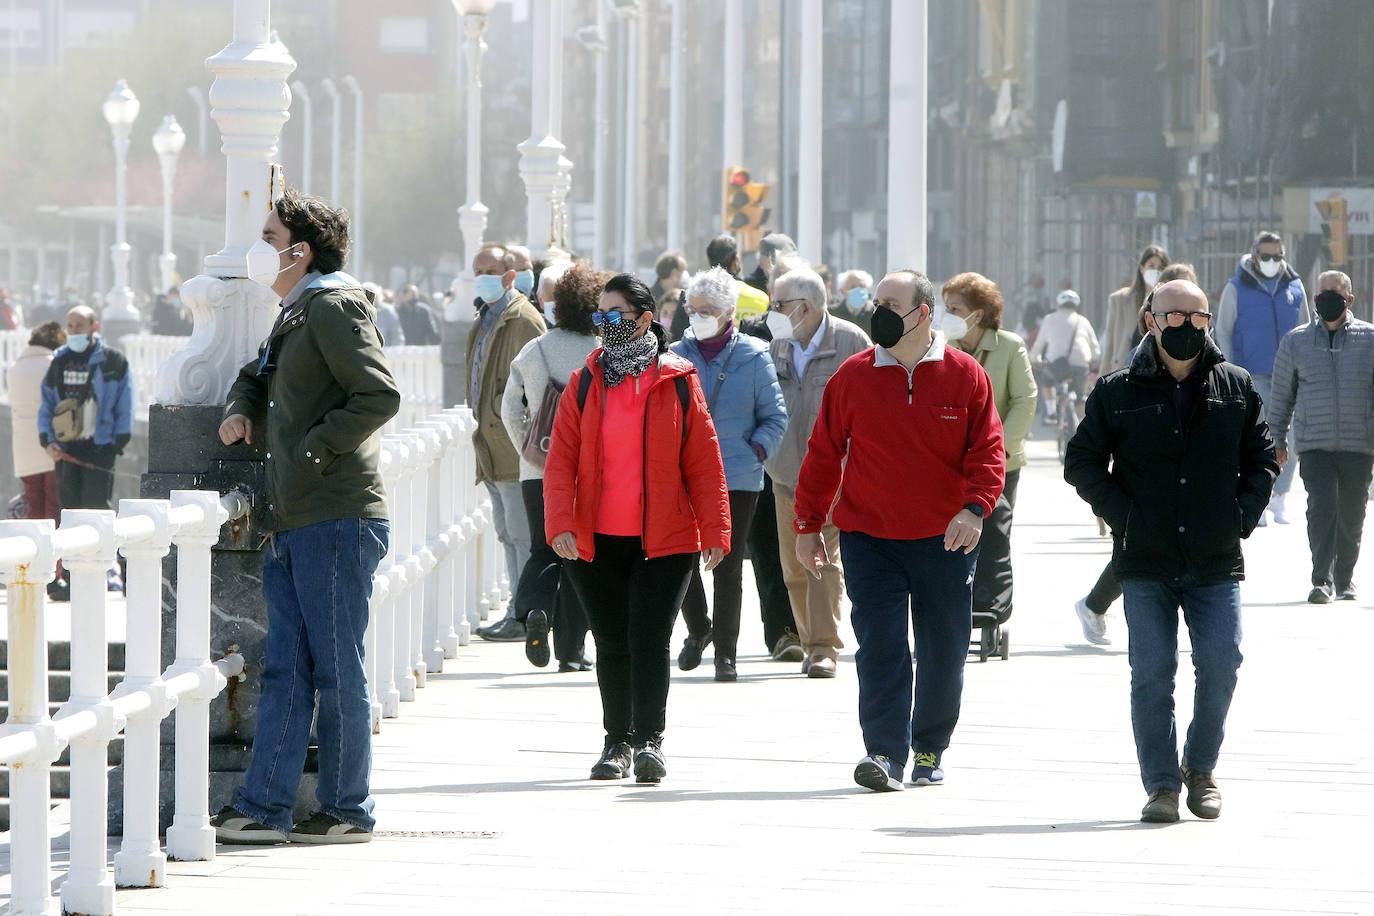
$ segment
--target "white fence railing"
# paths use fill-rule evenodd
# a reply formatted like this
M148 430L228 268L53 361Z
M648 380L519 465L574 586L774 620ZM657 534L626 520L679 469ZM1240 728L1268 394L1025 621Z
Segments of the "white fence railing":
M387 347L385 353L402 395L401 410L388 429L404 429L443 408L442 366L439 346ZM144 334L122 336L115 344L128 358L134 386L135 416L146 421L149 407L154 401L158 372L168 358L187 343L188 337ZM26 330L0 330L0 401L8 401L8 384L2 369L11 365L26 345L30 331Z
M189 861L213 860L216 840L208 819L209 703L244 667L242 656L210 660L211 550L223 522L244 512L244 499L202 491L173 491L170 500L123 500L118 511L64 510L62 527L54 530L51 521L0 521L0 577L8 587L10 716L0 731L0 761L11 766L11 915L58 913L50 886L49 769L66 745L71 744L70 863L60 890L62 912L113 915L115 887L161 886L168 857ZM383 440L382 467L393 522L390 548L374 576L365 656L375 731L407 701L467 642L472 628L509 598L510 588L492 520L490 500L474 481L473 415L465 406L438 412ZM72 573L71 700L49 717L45 587L59 558ZM118 549L127 559L126 678L108 696L104 576ZM110 870L107 861L107 747L122 730L124 737L124 819L122 844ZM161 720L175 708L175 809L164 852L158 837L159 735ZM161 560L174 544L177 548L176 661L161 670Z

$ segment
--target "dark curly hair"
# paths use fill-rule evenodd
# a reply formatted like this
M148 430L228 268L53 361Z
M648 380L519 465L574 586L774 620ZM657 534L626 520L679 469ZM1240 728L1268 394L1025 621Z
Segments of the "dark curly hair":
M603 293L619 293L626 301L629 306L640 312L654 313L656 304L650 289L639 277L632 273L621 273L613 276L605 285ZM658 353L666 352L668 337L666 330L655 320L650 323L649 329L658 340Z
M558 328L580 334L595 335L595 328L591 320L591 313L597 309L599 296L611 274L593 270L587 263L578 263L567 270L554 286L554 320Z
M349 215L343 208L334 208L318 198L304 196L292 187L276 203L274 208L278 217L289 232L291 244L304 242L310 246L312 257L310 269L326 274L341 270L345 263L349 249Z

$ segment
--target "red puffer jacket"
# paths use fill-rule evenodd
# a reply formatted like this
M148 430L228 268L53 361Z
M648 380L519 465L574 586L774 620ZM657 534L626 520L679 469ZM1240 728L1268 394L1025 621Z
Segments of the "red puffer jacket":
M729 551L731 526L727 486L716 433L695 369L687 360L663 353L653 374L646 407L643 464L645 481L643 543L646 556L652 558L716 547ZM594 555L593 535L602 488L602 452L601 423L605 394L598 348L589 355L585 367L573 374L558 404L545 470L544 487L546 538L551 542L557 534L570 531L576 535L579 558L590 562ZM684 419L675 379L686 375L690 388L690 406ZM583 410L578 409L577 396L581 372L593 374Z

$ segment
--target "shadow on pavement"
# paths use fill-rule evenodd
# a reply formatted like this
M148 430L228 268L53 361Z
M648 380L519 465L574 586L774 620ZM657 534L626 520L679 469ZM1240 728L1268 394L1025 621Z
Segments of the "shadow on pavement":
M583 777L557 780L533 780L525 782L495 782L472 784L455 784L370 789L372 795L475 794L495 792L511 793L545 791L563 791L569 789L600 789L634 784L623 781L593 781Z
M1147 824L1137 820L1120 820L1116 821L1098 821L1068 822L1053 824L1010 824L941 828L878 828L876 832L896 837L913 838L941 836L962 836L1085 833L1137 829L1150 829L1169 825Z
M848 797L874 794L860 787L848 787L820 790L726 792L705 790L672 789L628 783L626 787L641 790L623 795L616 800L624 802L685 802L708 801L786 801L815 800L836 797Z
M1011 652L1012 659L1019 657L1074 657L1097 656L1125 656L1129 653L1125 648L1117 649L1107 649L1102 647L1087 645L1067 645L1062 649L1020 650L1014 648Z

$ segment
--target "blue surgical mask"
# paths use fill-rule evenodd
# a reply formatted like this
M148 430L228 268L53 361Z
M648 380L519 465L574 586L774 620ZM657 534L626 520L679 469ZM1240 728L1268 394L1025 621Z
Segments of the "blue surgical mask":
M870 296L868 290L863 287L853 287L846 293L846 298L849 308L856 310L862 309L870 300Z
M535 279L534 274L532 270L521 270L516 273L514 281L514 288L523 295L528 296L533 291Z
M500 299L506 293L501 275L480 275L475 278L475 292L485 303L491 303Z
M90 341L89 335L85 334L69 334L67 337L67 346L70 351L78 353L82 353L88 348Z

